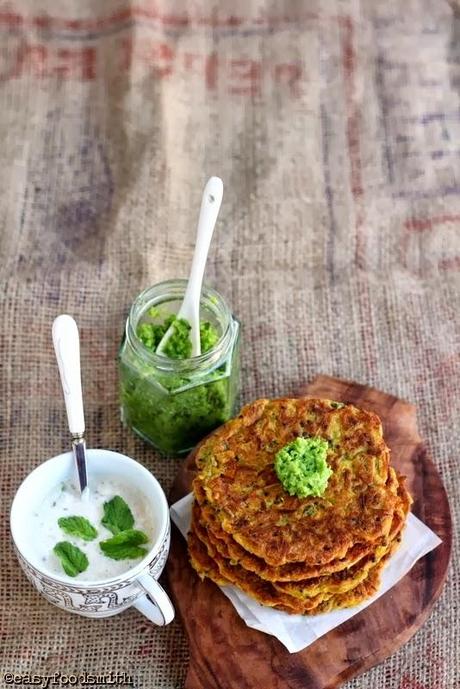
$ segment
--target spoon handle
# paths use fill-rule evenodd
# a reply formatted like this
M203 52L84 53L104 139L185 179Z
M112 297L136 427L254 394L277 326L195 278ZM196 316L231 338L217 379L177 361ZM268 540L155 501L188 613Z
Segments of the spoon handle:
M52 334L54 347L60 374L70 432L73 438L72 449L77 470L81 495L88 496L87 485L88 485L84 434L85 428L82 393L80 362L80 348L78 327L75 321L71 316L63 314L57 317L53 323Z
M181 314L198 326L192 329L191 335L194 354L200 353L199 327L199 310L202 285L205 268L210 245L223 197L223 183L219 177L211 177L208 181L203 192L197 231L197 236L189 279L183 303L186 313Z
M78 328L74 319L68 315L60 315L55 320L52 327L52 337L61 379L70 433L75 437L82 437L85 430L80 367L80 349Z

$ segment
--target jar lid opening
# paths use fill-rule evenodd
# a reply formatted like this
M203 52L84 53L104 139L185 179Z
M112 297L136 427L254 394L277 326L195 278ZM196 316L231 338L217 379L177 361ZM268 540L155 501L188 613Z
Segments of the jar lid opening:
M165 281L148 288L138 295L132 306L127 320L126 335L131 345L139 356L156 368L163 372L186 373L198 372L219 366L225 358L234 339L234 321L230 310L224 298L212 288L203 285L200 306L212 319L219 332L219 339L209 350L197 356L186 358L171 358L162 354L158 354L153 350L147 347L138 335L137 329L147 311L153 307L163 307L169 304L175 303L179 309L188 281L178 279ZM174 309L169 312L174 314Z

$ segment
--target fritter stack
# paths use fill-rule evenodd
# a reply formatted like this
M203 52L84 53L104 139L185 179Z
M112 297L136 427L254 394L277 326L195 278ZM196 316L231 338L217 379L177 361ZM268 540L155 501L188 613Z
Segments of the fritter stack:
M390 465L390 452L383 439L381 422L375 414L352 406L321 399L301 398L297 399L259 400L243 408L239 416L222 426L198 447L195 457L198 472L192 486L195 497L191 530L188 541L191 563L201 577L208 577L220 585L234 584L261 603L291 613L315 614L358 604L378 591L382 568L400 543L401 533L412 502L403 480ZM288 494L278 479L274 467L275 453L296 438L317 436L329 442L327 462L333 472L322 497L299 498Z

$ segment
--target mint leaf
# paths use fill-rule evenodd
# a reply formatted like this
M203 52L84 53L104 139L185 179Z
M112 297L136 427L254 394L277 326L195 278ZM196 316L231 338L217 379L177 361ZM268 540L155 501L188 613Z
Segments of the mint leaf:
M100 542L100 548L107 557L117 560L128 559L133 559L141 557L147 554L147 550L139 546L148 542L148 537L144 532L133 529L130 529L120 532L111 538Z
M101 521L102 524L115 535L126 530L132 529L134 522L134 517L128 505L121 496L116 495L109 501L104 503L104 515Z
M96 537L98 533L96 528L91 524L87 518L80 516L70 516L68 517L62 517L58 519L58 524L63 531L67 534L81 538L86 541L91 541Z
M89 564L87 556L77 547L67 541L63 541L58 543L54 546L53 550L59 559L66 574L73 577L86 570Z

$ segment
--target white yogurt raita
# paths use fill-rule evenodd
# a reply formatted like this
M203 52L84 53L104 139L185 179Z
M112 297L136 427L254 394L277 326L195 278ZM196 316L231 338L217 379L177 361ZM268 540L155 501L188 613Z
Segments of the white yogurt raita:
M99 478L90 488L88 495L82 497L74 482L68 481L61 483L45 498L40 506L34 513L33 532L37 534L36 542L39 556L44 568L51 574L57 574L73 581L78 580L93 581L110 579L124 573L140 562L141 558L126 560L115 560L104 555L99 545L100 541L111 538L113 534L101 524L104 503L110 500L116 495L121 496L129 506L135 520L133 528L143 531L150 540L143 546L147 551L152 547L153 517L145 496L138 490L109 478ZM59 559L53 551L54 546L61 541L68 541L82 550L87 556L89 564L87 569L75 577L66 576ZM59 517L80 516L86 517L99 533L93 541L87 541L64 532L58 524Z

